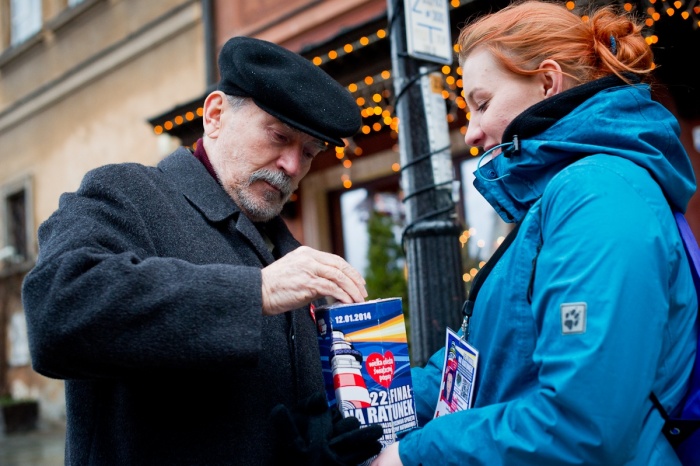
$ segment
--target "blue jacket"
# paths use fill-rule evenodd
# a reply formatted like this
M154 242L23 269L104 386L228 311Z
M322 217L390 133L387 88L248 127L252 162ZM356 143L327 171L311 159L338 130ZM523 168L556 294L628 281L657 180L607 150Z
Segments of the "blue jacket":
M503 139L520 143L482 167L479 174L495 182L476 177L475 186L507 222L522 222L516 237L484 283L475 304L469 341L480 353L473 409L441 417L406 435L399 444L403 465L627 465L674 465L678 460L662 433L663 420L648 397L653 390L667 409L672 410L683 396L695 353L697 300L688 264L670 206L683 212L695 188L694 172L679 139L679 124L663 106L652 100L647 85L624 85L617 78L607 78L574 88L525 110L507 129ZM423 424L432 417L437 400L444 349L433 356L425 367L413 369L418 416ZM580 333L569 333L564 325L569 303L585 309Z

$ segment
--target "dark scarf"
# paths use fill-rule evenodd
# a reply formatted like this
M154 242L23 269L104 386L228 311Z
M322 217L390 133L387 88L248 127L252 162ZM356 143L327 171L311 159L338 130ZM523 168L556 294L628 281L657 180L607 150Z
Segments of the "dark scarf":
M212 166L204 147L202 137L196 143L196 148L193 153L194 157L198 159L204 166L212 177L220 184L221 184L217 176L215 171Z

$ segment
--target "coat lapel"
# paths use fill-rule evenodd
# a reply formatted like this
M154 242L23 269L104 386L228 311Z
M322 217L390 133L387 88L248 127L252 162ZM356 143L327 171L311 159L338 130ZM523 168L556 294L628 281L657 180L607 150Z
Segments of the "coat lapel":
M213 178L202 164L193 155L188 149L181 147L172 154L161 161L158 166L179 188L184 196L212 223L226 222L226 230L231 234L243 236L250 244L263 264L268 265L276 259L268 249L264 239L256 227L246 216L242 214L239 208L217 181ZM276 247L284 246L279 252L283 254L289 251L287 236L292 237L284 224L282 230L275 230L286 232L271 238ZM284 223L279 217L272 220ZM279 229L279 224L274 226Z
M239 214L237 223L235 221L235 227L239 233L245 237L250 242L265 265L272 263L275 259L273 255L269 250L266 243L261 234L255 226L245 215Z

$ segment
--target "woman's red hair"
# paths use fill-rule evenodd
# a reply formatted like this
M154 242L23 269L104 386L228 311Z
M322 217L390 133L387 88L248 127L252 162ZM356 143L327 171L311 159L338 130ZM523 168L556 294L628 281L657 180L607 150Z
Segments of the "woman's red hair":
M482 46L488 49L512 72L523 75L538 73L537 68L544 59L551 59L557 61L565 74L582 83L613 74L625 80L624 73L633 73L642 77L648 75L654 67L652 51L641 33L642 25L638 23L628 14L618 14L608 5L591 13L586 22L563 5L545 1L529 0L512 4L503 9L480 18L463 28L458 39L460 65L474 48Z

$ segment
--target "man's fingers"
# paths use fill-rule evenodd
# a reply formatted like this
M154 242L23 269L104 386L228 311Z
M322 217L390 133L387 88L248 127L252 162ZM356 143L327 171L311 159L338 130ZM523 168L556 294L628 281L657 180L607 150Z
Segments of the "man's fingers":
M318 264L315 274L319 277L326 280L336 287L346 297L333 295L335 298L347 303L352 302L363 302L367 294L364 284L359 284L341 270L332 266L322 264Z
M322 263L333 267L339 270L355 282L360 287L364 287L365 283L366 283L362 275L344 259L337 255L323 252L308 248L313 253L315 260Z
M315 250L306 246L302 246L266 267L262 271L262 282L263 314L276 314L294 309L306 305L315 299L327 296L344 303L363 302L367 296L364 279L359 272L339 256Z

